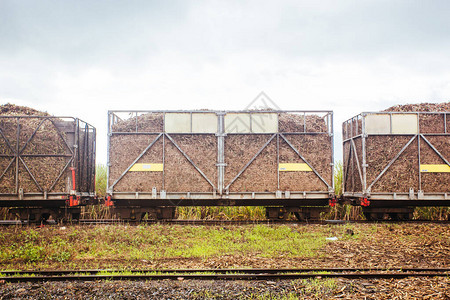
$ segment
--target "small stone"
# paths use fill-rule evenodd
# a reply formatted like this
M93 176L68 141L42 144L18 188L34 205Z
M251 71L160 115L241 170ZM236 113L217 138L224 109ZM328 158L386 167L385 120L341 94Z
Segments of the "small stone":
M177 277L178 282L179 281L183 281L184 279L184 277Z
M276 285L276 282L272 281L267 281L266 283L270 285Z
M59 230L66 230L66 227L64 226L59 228L61 229Z
M21 288L17 290L16 289L16 293L21 293L26 292L26 289L25 288Z

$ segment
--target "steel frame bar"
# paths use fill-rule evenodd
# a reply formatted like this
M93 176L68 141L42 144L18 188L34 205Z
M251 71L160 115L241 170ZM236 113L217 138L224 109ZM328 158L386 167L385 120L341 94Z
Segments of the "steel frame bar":
M277 166L279 166L279 142L280 142L279 138L279 134L277 134L276 139L277 137L276 144L276 154L277 162ZM279 167L277 167L277 190L281 189L280 188L280 174Z
M73 158L71 158L71 160L70 158L64 167L55 180L52 184L47 192L50 192L54 188L56 184L67 169L72 162L73 160Z
M383 170L374 180L369 186L367 190L369 192L374 184L378 181L391 166L400 156L408 147L414 140L414 139L418 137L420 135L414 135L403 147L400 151L389 163Z
M18 194L19 192L19 159L20 155L19 151L20 131L20 120L21 119L17 118L17 130L16 149L15 153L16 157L15 156L16 161L15 180L15 194Z
M9 169L16 159L15 155L11 160L10 162L2 174L1 173L0 179L0 181Z
M161 133L141 152L141 153L129 166L121 175L109 188L112 191L114 187L128 172L139 159L154 145L163 134Z
M0 127L0 133L2 137L5 141L12 154L15 154L15 152L9 141L4 134L2 129Z
M328 183L315 169L301 154L290 142L283 134L280 134L280 135L286 142L296 153L312 170L319 178L321 181L325 183L328 188L328 189L332 189L332 188Z
M349 177L348 174L350 168L351 162L352 152L352 148L350 144L349 148L349 152L347 164L346 169L344 164L344 176L343 180L344 188L348 178ZM345 191L345 187L343 190ZM345 156L345 151L344 154Z
M68 144L66 140L63 136L60 130L56 125L53 120L54 119L49 119L51 123L52 123L61 139L63 140L66 147L73 156L73 151ZM87 124L86 125L87 127Z
M213 188L214 190L218 190L217 189L215 186L209 179L198 167L192 160L179 146L173 139L169 134L165 133L164 134L182 154L191 164L203 177Z
M362 186L364 185L363 182L363 177L359 161L358 156L358 152L357 152L355 144L353 138L351 142L351 148L352 146L354 150L354 154L357 166L358 171L360 178L360 179Z
M18 154L21 155L24 150L28 145L28 143L32 140L39 129L42 125L47 119L47 118L43 119L42 120L38 125L26 142L19 152Z
M2 155L2 157L12 157L12 159L0 177L0 181L9 169L16 158L16 154L14 150L9 141L4 134L2 129L0 127L0 134L5 141L12 154L7 156L8 155Z
M44 192L42 188L32 173L29 169L27 165L24 161L21 156L18 156L20 161L21 161L24 166L26 170L33 180L35 184L41 192Z
M331 146L332 144L331 151L332 149L331 161L331 165L332 183L332 187L335 188L335 183L334 170L335 166L334 157L335 152L334 145L334 121L333 114L329 113L327 114L328 118L329 126L328 132L329 131Z

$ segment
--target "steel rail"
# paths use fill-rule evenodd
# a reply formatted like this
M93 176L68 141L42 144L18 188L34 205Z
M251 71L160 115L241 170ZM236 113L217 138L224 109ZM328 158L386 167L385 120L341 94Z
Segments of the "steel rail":
M155 273L182 274L203 273L226 274L274 274L295 273L318 272L335 272L333 273L343 272L413 272L417 273L422 272L432 272L437 273L446 272L450 272L450 268L430 268L394 267L392 268L283 268L279 269L265 268L245 268L207 269L138 269L124 270L102 269L91 269L69 270L44 270L34 271L30 270L16 271L0 271L0 274L8 276L17 275L29 275L52 276L82 274L88 274L92 275L97 274L101 274L106 272L113 273Z
M337 268L327 269L316 269L220 269L216 270L212 269L168 270L140 270L126 271L122 274L111 270L47 271L40 271L36 272L30 271L20 272L2 272L3 275L10 275L0 277L0 281L5 282L31 282L54 281L75 281L120 280L227 280L276 280L316 278L344 278L357 279L368 278L397 279L409 277L450 277L450 269L439 269L429 268L421 269L417 268L393 269L341 269Z

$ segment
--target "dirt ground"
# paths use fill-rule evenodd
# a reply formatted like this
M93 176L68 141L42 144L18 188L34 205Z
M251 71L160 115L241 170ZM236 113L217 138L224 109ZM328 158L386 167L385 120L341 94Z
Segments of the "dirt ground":
M329 279L265 281L197 281L193 280L171 281L144 281L52 282L39 284L31 283L0 283L0 299L167 299L450 299L450 277L436 278L422 277L390 280L384 279L370 280ZM294 231L319 231L326 234L318 238L334 237L338 240L326 242L312 257L295 257L283 254L264 257L259 252L243 253L225 253L204 258L196 257L170 257L154 259L142 259L137 261L111 260L106 261L98 260L86 262L87 267L103 267L153 269L188 268L252 268L359 267L399 268L406 267L423 267L450 268L450 226L443 224L354 224L334 226L314 225L300 225L290 227Z

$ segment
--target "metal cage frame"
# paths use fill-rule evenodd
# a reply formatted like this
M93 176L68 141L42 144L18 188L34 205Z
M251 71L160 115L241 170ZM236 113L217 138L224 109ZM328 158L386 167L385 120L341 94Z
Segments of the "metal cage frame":
M1 170L0 181L10 169L14 169L15 184L13 193L0 193L0 206L12 207L33 206L45 205L48 206L57 206L64 205L67 200L71 197L86 198L91 198L95 197L95 177L96 129L88 123L77 118L65 116L0 116L0 120L10 119L15 120L16 126L16 137L15 146L12 145L0 126L0 138L9 150L9 153L0 153L0 157L11 158L5 170ZM47 120L51 123L62 141L65 149L65 153L56 154L46 153L38 153L25 154L24 152L41 127ZM42 159L53 157L61 157L67 159L63 168L54 179L48 190L45 190L39 183L36 178L40 173L33 173L23 159L28 157ZM22 164L39 192L24 192L19 185L19 164ZM24 119L38 119L39 123L28 138L23 146L20 145L21 121ZM52 191L63 175L72 170L72 182L74 177L76 182L72 184L72 188L66 192L56 192ZM58 127L57 123L62 121L71 122L74 127L74 137L73 146L64 136L62 130Z
M343 122L342 126L343 138L343 147L349 142L350 148L348 158L343 150L344 165L348 166L343 171L343 197L352 201L363 199L368 199L377 201L380 205L386 205L390 203L403 203L408 206L430 206L441 205L446 206L450 205L450 194L445 192L429 192L425 193L422 189L422 179L420 167L421 163L421 153L420 148L421 142L424 142L450 167L449 159L445 158L427 138L427 136L441 136L450 138L450 112L363 112ZM411 188L409 192L371 192L373 186L389 169L398 159L401 155L413 142L417 142L418 148L417 154L418 160L418 184L419 190L415 191ZM371 183L367 181L367 168L369 167L367 163L366 142L369 136L405 136L410 137L408 141L394 157L387 164ZM394 115L417 115L417 134L399 133L393 133L392 128L392 120ZM389 115L390 125L389 123L390 133L366 133L365 117L369 115ZM428 133L422 132L420 127L421 117L425 115L443 115L443 128L442 133ZM362 187L361 191L357 192L345 191L345 184L349 178L349 170L353 174L355 166ZM355 140L361 138L361 161L359 161ZM353 175L351 180L355 180Z
M302 200L306 203L314 204L319 199L321 205L334 196L334 176L331 176L331 183L324 179L305 158L289 141L286 135L321 135L325 134L330 137L331 157L331 172L333 172L334 164L334 154L333 115L332 111L319 110L315 111L311 110L270 110L208 111L196 110L192 111L186 110L110 110L108 114L108 138L107 179L108 185L107 194L112 200L116 200L116 205L120 200L124 200L124 205L130 206L137 205L145 205L145 200L150 200L147 205L157 206L168 205L173 206L218 205L262 205L273 204L288 205L297 200ZM163 142L163 166L164 162L165 144L171 142L212 188L214 192L197 192L193 193L169 192L164 191L164 169L163 173L163 189L158 192L155 188L151 191L141 192L120 192L114 191L114 187L128 172L137 161L161 138ZM265 148L275 139L277 146L277 163L279 159L279 144L281 140L285 141L289 146L312 170L315 174L326 186L328 190L320 191L296 191L256 192L230 192L229 188L252 163ZM304 114L303 132L247 133L225 133L224 116L230 113L260 114L265 113L289 113ZM224 181L225 167L224 143L226 135L264 135L268 137L265 143L229 183ZM206 135L217 136L217 183L213 183L173 139L174 135ZM140 154L114 182L110 183L110 168L111 138L115 135L157 135ZM186 113L190 114L201 113L213 113L217 115L217 133L192 132L188 133L166 133L164 126L166 113ZM159 113L163 115L163 132L139 132L138 115L151 113ZM119 113L126 113L136 118L136 128L134 132L113 132L113 125L120 120ZM318 132L308 131L306 120L307 114L323 114L327 127L327 132ZM280 185L280 174L278 169L277 180L278 190ZM252 126L252 118L250 118L250 129Z

